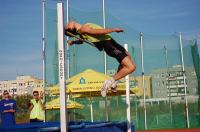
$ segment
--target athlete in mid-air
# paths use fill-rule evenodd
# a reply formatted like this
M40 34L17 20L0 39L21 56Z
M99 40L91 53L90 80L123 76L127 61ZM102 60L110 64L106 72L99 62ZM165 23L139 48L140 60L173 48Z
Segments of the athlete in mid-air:
M110 56L116 58L119 63L118 71L116 73L113 78L110 79L105 81L101 90L101 93L103 97L105 97L107 93L109 88L111 88L112 92L117 92L117 84L118 80L135 71L136 67L129 54L124 48L113 39L109 33L115 32L119 33L124 31L120 28L104 28L96 24L92 23L81 24L74 21L71 21L65 25L65 34L69 36L70 36L67 32L71 33L75 35L79 35L81 39L89 41L93 43L96 48L100 51L104 50L108 56ZM71 41L73 40L68 40L68 44L70 45L77 44L81 44L84 42L77 39L78 40Z

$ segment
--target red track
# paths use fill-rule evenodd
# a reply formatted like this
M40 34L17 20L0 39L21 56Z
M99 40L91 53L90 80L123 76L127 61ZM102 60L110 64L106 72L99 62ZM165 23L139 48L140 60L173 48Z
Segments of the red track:
M194 128L192 129L175 129L161 130L151 130L137 131L137 130L134 132L200 132L200 128Z

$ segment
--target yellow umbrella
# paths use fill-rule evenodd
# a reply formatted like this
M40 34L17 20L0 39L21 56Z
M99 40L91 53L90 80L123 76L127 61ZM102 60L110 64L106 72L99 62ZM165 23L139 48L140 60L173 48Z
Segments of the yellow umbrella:
M60 107L60 98L57 98L51 101L46 104L46 109L59 109ZM78 103L74 101L72 101L68 99L67 102L67 109L79 109L83 108L83 105Z
M53 95L55 95L59 94L59 89L58 85L53 85L55 86L47 87L46 90L47 92Z
M75 98L80 98L93 97L97 97L101 96L101 94L99 90L97 89L99 88L95 88L99 91L93 91L77 92L73 92L72 97ZM116 96L125 95L126 93L125 84L122 83L118 85L117 91L116 93L111 91L108 91L107 96ZM133 88L135 89L131 89L130 92L132 94L134 94L140 92L140 88Z
M143 94L143 88L137 88L139 87L135 88L130 88L130 91L134 93L138 96L142 96Z
M100 83L102 84L105 80L110 78L110 77L103 74L90 69L89 69L76 75L72 77L66 81L68 91L65 91L68 93L73 91L77 88L73 89L71 89L68 87L72 85L70 85L73 81L73 86L80 83L81 82L79 82L81 78L82 80L82 82L85 78L86 76L87 78L87 81L90 81L91 84L91 80L92 78L93 80L95 76L95 81L92 82L93 83L99 83L100 79L101 81ZM53 85L55 86L48 87L47 90L48 91L52 94L59 94L59 86L57 85ZM97 77L96 79L97 75L99 80L97 82ZM89 76L90 79L88 79ZM77 82L74 82L75 81Z
M76 87L75 89L74 86L84 86L84 87L88 85L89 82L89 86L93 86L93 91L99 91L100 89L100 88L105 80L110 78L110 77L103 74L90 69L89 69L76 75L72 77L66 81L68 91L66 91L67 93L71 92L72 93L76 91L77 89L79 93L79 91ZM58 85L53 86L46 89L52 94L59 94L59 89ZM80 83L83 84L87 83L87 85L80 85ZM87 90L88 91L90 91L91 88ZM95 87L95 86L99 86L100 87ZM83 89L85 90L88 88ZM87 80L87 82L84 81Z
M101 95L100 91L103 85L104 81L110 78L110 77L102 73L100 73L90 69L87 70L77 75L71 79L70 79L66 82L71 82L71 83L67 85L68 90L69 88L69 93L81 95L81 93L83 97L88 97L101 96ZM122 95L126 94L126 90L125 83L118 83L117 88L117 93L113 93L110 89L108 92L108 96L113 96ZM133 91L130 92L133 93Z
M110 78L110 77L102 73L94 71L95 70L89 69L82 72L72 77L68 80L66 81L68 90L65 92L70 93L76 97L88 97L101 96L101 95L100 91L103 85L104 81ZM110 90L109 90L107 95L110 96L115 96L127 94L126 93L125 83L118 83L117 88L117 93L114 93ZM59 94L59 90L58 86L54 86L49 88L49 92L52 94ZM131 93L135 93L135 90L130 90Z

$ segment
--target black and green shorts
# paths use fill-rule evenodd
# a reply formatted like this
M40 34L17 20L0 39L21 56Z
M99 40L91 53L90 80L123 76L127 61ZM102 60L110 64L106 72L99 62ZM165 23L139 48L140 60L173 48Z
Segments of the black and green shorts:
M97 49L101 50L100 51L104 50L108 56L113 57L117 59L119 63L121 63L123 59L127 56L128 56L128 55L124 47L123 47L114 40L112 39L110 40L105 40L98 42L96 42L94 43Z

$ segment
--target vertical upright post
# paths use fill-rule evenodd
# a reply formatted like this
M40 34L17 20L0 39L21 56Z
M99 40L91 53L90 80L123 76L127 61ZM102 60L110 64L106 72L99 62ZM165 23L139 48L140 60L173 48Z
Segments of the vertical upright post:
M57 5L57 27L58 45L58 50L59 74L59 78L60 96L60 118L61 132L67 132L67 118L66 95L65 75L65 53L64 36L64 21L63 16L64 18L63 11L63 4L62 2L58 2Z
M127 113L127 132L131 132L131 120L130 105L130 90L129 79L129 75L126 75L125 79L126 85L126 99ZM125 48L127 52L128 50L128 44L124 44L124 48Z
M171 120L170 120L172 124L172 108L171 95L171 88L169 86L169 67L168 56L168 52L166 46L164 46L165 52L165 57L167 69L167 86L169 94L169 103L170 107L169 105L170 109L170 116Z
M103 10L102 8L103 13L102 11L103 17L103 25L104 29L106 26L106 22L105 9L105 0L102 0L102 6ZM108 102L108 98L106 95L105 99L105 103L106 113L106 119L108 122L109 118L109 113ZM104 73L106 76L107 72L107 58L105 50L104 52Z
M138 111L137 106L138 108L137 103L137 95L135 93L135 105L136 117L136 124L138 127Z
M102 0L103 4L102 2L103 6L102 5L103 9L103 26L105 29L106 25L106 21L105 10L105 0ZM107 57L105 51L104 54L104 73L107 74Z
M181 57L182 68L183 74L184 83L184 87L185 91L184 89L185 93L184 92L185 96L185 110L186 114L187 128L189 128L190 127L189 118L188 104L187 95L186 78L185 70L184 61L183 51L182 40L182 34L183 33L179 32L179 41L180 45Z
M43 69L42 67L43 71L43 90L44 88L43 98L44 102L46 102L45 98L46 96L45 92L45 88L46 84L45 85L46 81L46 70L45 66L46 60L46 53L45 52L46 48L46 44L45 31L45 5L46 1L44 0L42 0L42 45L43 49L42 47L43 63L42 61L43 65ZM44 123L46 120L46 111L45 109Z
M91 96L90 99L90 108L91 118L91 122L95 121L93 119L93 104Z
M67 79L71 78L70 77L70 53L69 46L67 43ZM67 23L69 22L69 0L67 0L66 2L66 6L67 12L66 14L67 16L66 15ZM69 38L69 37L67 36L66 38L68 42Z
M73 71L73 75L76 75L76 45L73 45L73 69L74 67Z
M142 83L143 93L144 107L144 112L145 120L144 118L145 126L145 131L147 128L147 124L146 109L146 90L144 76L144 59L143 54L144 56L143 49L143 33L140 33L140 38L141 52L141 58L142 72Z
M106 95L105 99L105 103L106 115L106 121L109 121L109 109L108 104L109 106L108 101L108 97Z

